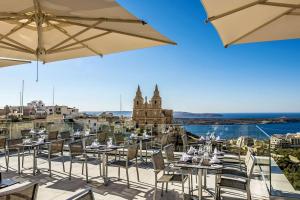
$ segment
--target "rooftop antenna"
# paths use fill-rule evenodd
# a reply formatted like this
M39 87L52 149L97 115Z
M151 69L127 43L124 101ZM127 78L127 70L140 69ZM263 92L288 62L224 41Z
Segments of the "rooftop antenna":
M21 113L23 116L24 106L24 80L22 80L22 86L21 99Z
M22 101L22 91L20 91L19 94L19 101L20 105L19 103L20 107L20 110L19 110L21 113Z
M55 87L53 85L52 98L52 104L54 107L55 103Z

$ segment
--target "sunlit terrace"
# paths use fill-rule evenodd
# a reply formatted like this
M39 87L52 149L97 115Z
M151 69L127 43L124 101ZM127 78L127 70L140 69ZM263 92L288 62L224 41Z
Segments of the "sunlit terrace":
M38 183L37 199L67 199L86 191L91 190L95 199L154 199L156 179L157 183L156 199L213 199L217 198L230 199L247 199L247 195L253 199L269 199L271 182L269 140L257 126L241 126L237 129L232 127L218 126L209 127L214 131L204 137L196 138L192 135L187 134L181 126L177 125L163 131L146 128L139 134L136 129L126 133L121 133L110 127L95 128L96 131L77 131L74 124L52 124L42 129L29 128L29 124L16 124L10 126L14 132L6 131L6 145L3 149L7 156L9 155L8 170L6 170L6 160L4 154L0 160L2 171L2 182L9 185L3 185L0 195L5 195L7 191L14 192L19 188L32 183ZM230 138L226 138L226 132L231 133ZM162 196L162 182L164 182L164 191ZM128 162L128 176L125 170ZM283 175L279 179L286 180ZM51 160L51 167L48 161ZM163 176L163 172L168 175ZM159 171L156 178L155 174Z

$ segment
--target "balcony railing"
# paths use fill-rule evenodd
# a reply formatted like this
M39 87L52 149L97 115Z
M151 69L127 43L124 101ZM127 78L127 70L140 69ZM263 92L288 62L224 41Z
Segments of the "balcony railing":
M151 133L156 132L158 133L170 131L176 131L179 135L184 131L192 133L190 138L194 138L197 136L201 136L205 137L214 135L215 139L217 137L225 140L224 144L222 148L229 153L236 153L236 149L234 147L238 138L242 137L244 138L241 153L244 156L248 147L252 147L255 151L256 157L257 158L256 171L258 175L255 179L260 181L269 195L272 196L279 196L300 199L300 161L298 160L300 156L300 148L271 148L271 137L265 129L255 125L154 125L156 126L148 124L148 126L137 128L131 125L121 124L100 124L91 122L89 123L68 123L64 122L60 123L46 122L16 122L14 123L0 123L0 135L5 136L8 138L17 138L21 137L22 130L46 128L49 131L69 131L73 132L77 130L81 130L88 129L95 133L104 131L111 132L127 133L133 131L142 133L145 130Z

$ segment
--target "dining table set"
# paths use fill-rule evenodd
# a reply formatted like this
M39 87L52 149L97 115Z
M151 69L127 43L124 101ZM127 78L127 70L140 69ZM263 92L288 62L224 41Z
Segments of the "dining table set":
M49 150L49 146L53 141L62 139L58 133L58 132L54 139L49 137L51 136L48 134L52 132L45 130L47 129L31 129L29 132L29 136L25 136L22 140L22 142L19 142L13 145L18 151L18 172L20 175L21 171L21 149L22 151L22 167L23 169L24 162L24 158L25 150L28 150L28 155L32 155L33 161L32 168L25 168L28 169L32 169L32 174L35 175L39 173L40 171L37 165L37 160L39 152L43 149ZM76 130L72 135L70 134L69 138L67 138L68 142L76 141L77 140L82 140L84 144L88 139L92 139L96 137L96 134L93 134L88 131L89 130L83 131Z
M224 157L224 153L220 151L216 148L212 151L212 144L209 140L204 144L200 144L196 146L191 146L186 153L185 151L179 160L170 164L170 167L179 168L183 170L185 174L186 173L190 174L190 176L197 175L197 183L196 188L197 189L193 188L193 184L191 180L191 189L190 189L193 199L197 198L193 196L193 191L198 189L198 197L199 200L203 198L203 189L207 191L210 195L214 196L216 194L207 188L207 179L208 171L212 172L212 174L215 174L215 184L217 183L218 175L217 171L223 169L222 160Z

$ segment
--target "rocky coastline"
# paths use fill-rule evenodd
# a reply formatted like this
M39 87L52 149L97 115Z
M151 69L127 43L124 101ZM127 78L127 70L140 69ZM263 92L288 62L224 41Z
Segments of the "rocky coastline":
M259 124L268 124L283 123L287 123L300 122L300 118L245 118L235 119L215 118L175 118L174 121L175 124L197 125L240 125Z

